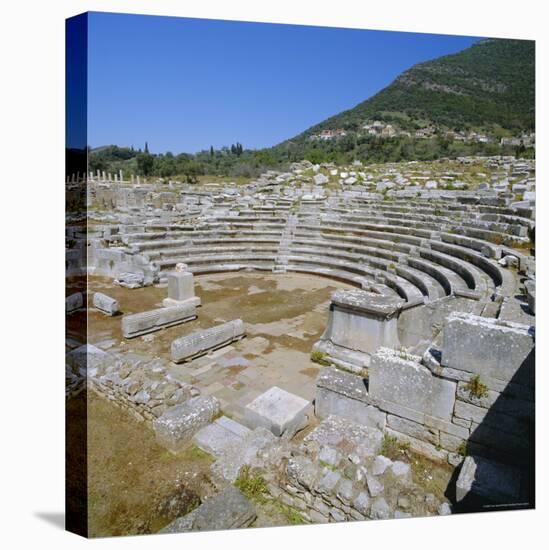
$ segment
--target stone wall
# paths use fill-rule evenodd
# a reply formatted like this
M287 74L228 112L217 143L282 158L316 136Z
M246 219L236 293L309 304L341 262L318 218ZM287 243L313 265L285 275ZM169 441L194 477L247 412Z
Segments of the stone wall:
M437 459L447 459L454 464L460 463L461 455L472 453L502 458L512 462L524 462L528 455L533 435L534 405L534 328L526 325L481 317L467 313L456 312L449 315L444 324L441 351L431 348L421 357L401 351L382 348L372 356L367 379L329 367L322 371L317 381L316 414L322 418L336 414L367 426L374 426L410 444L413 449Z
M267 486L272 497L295 510L306 523L320 523L374 519L405 518L413 515L417 517L450 513L450 506L414 483L410 465L399 460L393 461L381 454L382 431L344 420L336 416L330 416L317 427L289 457L282 479L278 483L270 482Z
M115 354L106 352L92 345L86 345L74 350L67 355L67 376L70 380L71 395L74 395L83 389L87 376L87 387L108 399L114 404L126 410L139 421L151 422L158 418L168 409L186 402L200 393L197 388L180 382L169 375L166 362L159 359L152 360L136 353L125 353Z

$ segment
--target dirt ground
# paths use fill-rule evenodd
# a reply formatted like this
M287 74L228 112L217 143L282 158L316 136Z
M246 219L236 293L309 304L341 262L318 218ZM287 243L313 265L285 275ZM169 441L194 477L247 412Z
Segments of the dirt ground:
M220 397L223 411L237 418L244 403L275 384L310 398L314 393L314 381L319 369L309 358L312 345L321 335L325 327L330 296L337 288L349 288L345 284L309 276L238 273L197 276L195 280L195 292L202 300L197 320L157 332L153 336L125 340L121 333L121 316L107 317L90 308L88 319L89 342L111 351L139 351L154 357L169 358L170 343L176 337L235 318L242 318L247 325L248 337L214 356L176 367L175 374L194 383L204 391ZM89 533L92 537L152 533L194 508L202 498L216 492L209 479L210 457L194 447L174 456L156 443L151 429L105 399L90 392L88 399L88 469ZM101 291L117 299L124 313L133 313L159 307L168 290L163 286L131 290L116 286L107 278L90 277L90 292ZM284 517L263 517L262 525L284 523Z

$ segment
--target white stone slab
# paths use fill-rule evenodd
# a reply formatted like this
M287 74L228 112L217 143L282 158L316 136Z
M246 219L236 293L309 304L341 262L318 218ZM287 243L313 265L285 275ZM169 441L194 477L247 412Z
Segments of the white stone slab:
M248 425L253 428L260 426L269 429L275 436L281 436L284 434L290 436L307 425L308 413L311 403L299 396L290 393L276 386L272 386L269 390L260 395L245 407L245 419Z

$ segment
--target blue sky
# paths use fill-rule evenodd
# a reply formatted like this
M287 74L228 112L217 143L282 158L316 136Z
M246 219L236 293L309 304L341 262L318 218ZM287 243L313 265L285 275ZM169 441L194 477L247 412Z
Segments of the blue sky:
M247 149L271 146L295 135L328 117L358 104L389 84L397 75L414 64L467 48L479 38L468 37L206 20L119 14L93 13L89 16L88 141L92 147L109 144L140 147L147 141L151 152L189 152L241 142Z

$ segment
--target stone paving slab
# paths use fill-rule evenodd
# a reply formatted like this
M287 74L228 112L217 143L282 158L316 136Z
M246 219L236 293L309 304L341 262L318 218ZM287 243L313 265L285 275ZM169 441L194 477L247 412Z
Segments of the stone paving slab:
M310 402L294 394L292 394L276 386L274 386L259 396L246 406L245 417L248 425L254 427L262 426L268 429L276 436L281 436L287 432L294 433L305 426L307 422L307 413L311 406Z

